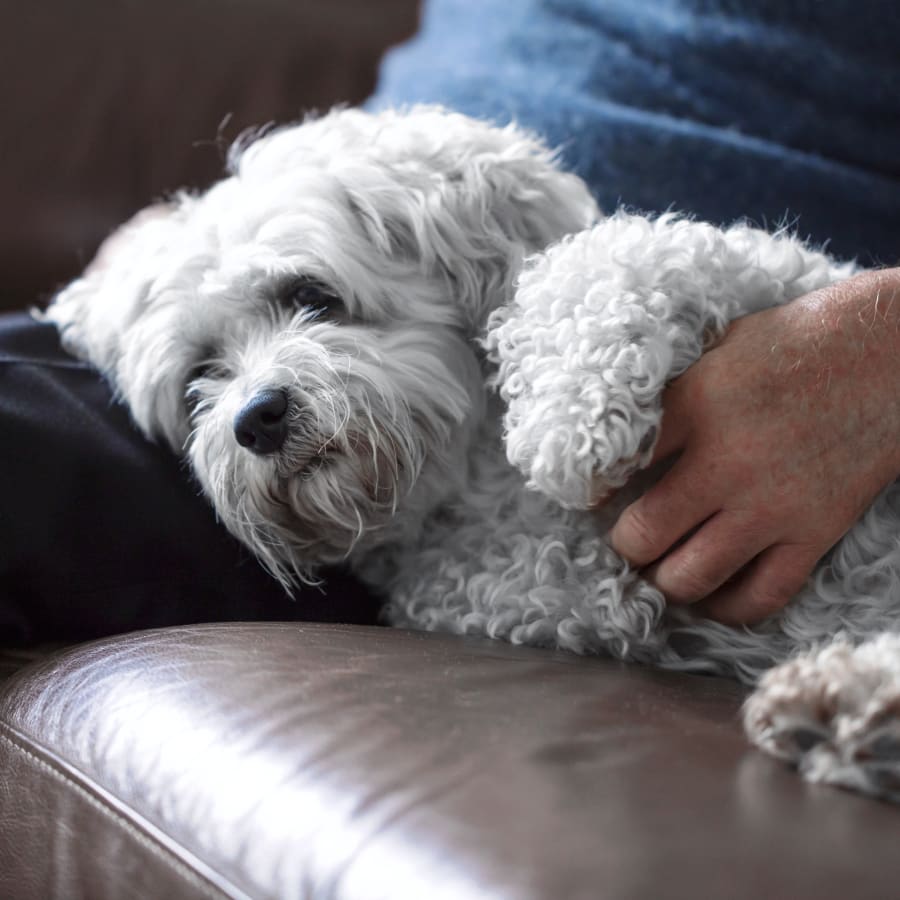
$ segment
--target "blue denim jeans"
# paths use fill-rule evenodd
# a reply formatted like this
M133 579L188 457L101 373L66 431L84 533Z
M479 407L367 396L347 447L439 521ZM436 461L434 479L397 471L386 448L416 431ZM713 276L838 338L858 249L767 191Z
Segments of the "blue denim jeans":
M622 205L650 212L674 208L720 224L743 218L770 229L785 223L842 258L857 257L862 264L894 264L900 257L900 7L892 0L795 0L514 0L426 0L420 34L387 56L370 108L428 101L503 122L515 119L560 148L566 164L588 181L604 209Z

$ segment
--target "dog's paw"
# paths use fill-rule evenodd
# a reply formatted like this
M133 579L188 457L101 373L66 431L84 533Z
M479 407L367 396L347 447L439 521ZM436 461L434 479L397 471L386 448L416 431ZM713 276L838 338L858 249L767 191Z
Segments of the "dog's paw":
M885 635L857 647L839 641L816 652L782 664L766 674L744 708L744 726L751 741L765 751L795 765L806 780L847 788L900 804L900 635Z
M485 343L498 372L493 382L507 406L504 421L508 461L525 474L529 485L570 508L586 508L599 502L610 490L621 487L636 470L649 464L661 420L661 394L676 362L671 323L667 321L665 297L651 285L644 284L622 260L610 258L606 239L612 227L609 222L575 235L530 260L520 277L514 303L492 314Z

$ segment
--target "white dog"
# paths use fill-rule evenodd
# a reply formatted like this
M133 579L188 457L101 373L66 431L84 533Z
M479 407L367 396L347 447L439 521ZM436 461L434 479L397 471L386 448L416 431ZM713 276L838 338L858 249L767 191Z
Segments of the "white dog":
M319 565L347 560L359 576L387 596L392 623L632 659L672 668L726 673L759 685L744 709L747 732L759 747L796 762L807 777L900 800L900 544L896 539L900 494L895 486L884 492L785 611L754 630L738 630L667 611L662 595L615 555L605 537L621 508L640 493L659 425L661 392L738 316L800 296L852 274L791 238L739 226L726 231L670 216L652 220L621 213L602 220L588 190L535 138L512 126L502 129L433 107L403 113L343 110L244 142L231 152L230 175L201 196L176 196L167 214L124 228L111 259L62 291L48 312L71 352L94 363L112 383L143 431L185 454L222 522L286 585L313 580ZM610 486L626 485L611 505L589 510Z

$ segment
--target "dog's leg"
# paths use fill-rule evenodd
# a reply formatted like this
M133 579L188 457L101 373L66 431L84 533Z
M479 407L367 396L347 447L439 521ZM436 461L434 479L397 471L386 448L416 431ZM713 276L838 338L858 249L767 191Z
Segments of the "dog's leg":
M885 634L857 646L840 640L821 649L783 664L767 672L744 707L744 724L751 741L766 752L793 763L808 781L840 786L900 803L900 634Z
M514 301L490 319L487 346L498 367L496 382L507 405L505 424L508 459L528 478L528 484L570 507L587 507L599 501L611 489L620 487L636 469L648 465L659 429L663 388L720 338L729 322L739 316L785 302L852 273L786 235L773 235L741 225L725 231L668 215L654 220L619 212L594 228L567 239L531 261L522 274Z
M423 630L485 635L514 643L560 648L582 653L607 653L623 659L651 662L657 659L663 642L658 629L665 605L660 592L624 568L621 560L588 522L585 513L564 510L544 496L522 490L520 476L503 461L498 445L497 460L480 459L467 504L457 504L424 526L420 545L398 549L387 591L391 597L384 614L392 625Z

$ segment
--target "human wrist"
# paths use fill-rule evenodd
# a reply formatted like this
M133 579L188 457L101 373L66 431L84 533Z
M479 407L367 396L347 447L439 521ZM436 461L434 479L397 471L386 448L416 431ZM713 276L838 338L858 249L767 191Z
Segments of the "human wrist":
M837 299L836 306L842 313L842 326L850 338L851 365L858 368L862 380L856 384L861 407L869 405L882 421L884 477L891 480L900 474L900 268L865 271L836 287Z
M816 375L809 381L815 404L842 410L848 424L852 420L859 445L867 448L866 457L886 483L900 475L900 267L862 272L844 281L800 298L784 308L794 332L801 337L793 347L793 355L783 361L784 373L800 367Z

